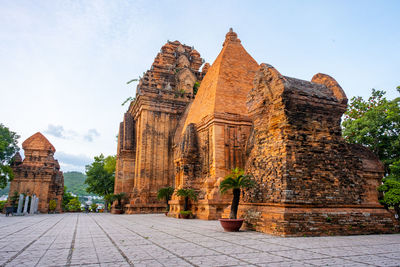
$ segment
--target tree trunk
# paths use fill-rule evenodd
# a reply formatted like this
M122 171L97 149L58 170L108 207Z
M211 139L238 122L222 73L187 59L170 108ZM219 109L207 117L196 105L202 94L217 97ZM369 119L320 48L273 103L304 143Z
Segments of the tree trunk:
M108 201L105 200L105 207L104 210L106 214L108 211Z
M168 204L169 200L168 198L164 199L166 200L166 210L168 213L170 208L169 207L169 202Z
M235 188L234 190L233 188L233 197L231 207L230 219L237 219L237 215L239 203L240 197L240 190L239 188Z
M187 211L188 209L188 202L189 198L187 197L185 197L184 200L184 211Z

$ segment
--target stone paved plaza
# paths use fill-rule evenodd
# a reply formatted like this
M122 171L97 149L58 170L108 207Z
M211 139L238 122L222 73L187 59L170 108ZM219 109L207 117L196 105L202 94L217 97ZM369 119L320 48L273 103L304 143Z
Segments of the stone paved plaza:
M226 233L222 231L218 221L186 220L170 218L163 215L120 215L98 214L68 214L40 215L20 217L0 217L0 266L163 266L328 266L400 266L400 235L382 235L284 238L253 232Z

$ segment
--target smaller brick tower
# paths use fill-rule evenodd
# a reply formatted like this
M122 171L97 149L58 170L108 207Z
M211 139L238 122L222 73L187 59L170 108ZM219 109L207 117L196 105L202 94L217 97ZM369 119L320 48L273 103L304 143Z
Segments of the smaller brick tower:
M35 195L39 198L38 211L44 213L48 213L49 204L50 200L55 200L57 204L56 211L61 212L62 210L61 206L64 189L64 179L58 161L54 159L55 148L39 131L23 142L22 146L24 150L25 157L23 161L19 153L15 154L13 166L14 178L11 183L9 194L13 196L14 192L23 193L29 196Z

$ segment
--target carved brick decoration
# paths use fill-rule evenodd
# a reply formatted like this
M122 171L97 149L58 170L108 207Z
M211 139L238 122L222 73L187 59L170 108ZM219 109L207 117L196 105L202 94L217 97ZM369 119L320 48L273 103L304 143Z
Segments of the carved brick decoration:
M219 192L219 183L233 168L240 167L253 176L257 186L244 192L239 209L239 217L248 212L261 215L254 220L254 227L257 231L286 236L381 233L397 232L399 227L393 216L379 204L377 188L383 176L383 165L372 152L362 146L347 144L341 136L341 117L346 109L348 100L342 88L331 76L317 73L310 82L284 76L267 64L259 65L244 49L236 33L231 30L226 34L222 50L212 65L206 63L199 73L203 61L197 51L176 41L165 44L155 59L151 68L139 82L136 99L131 104L120 126L118 147L115 192L127 192L130 200L125 204L125 212L132 213L164 212L165 204L156 199L158 189L167 186L177 188L193 188L198 194L198 200L190 204L190 209L199 219L217 219L226 214L232 198L229 194L222 196ZM183 207L183 199L173 194L169 216L178 217ZM197 81L201 83L195 97L193 87Z
M151 67L140 80L137 89L136 99L132 101L123 121L120 125L118 145L115 187L114 193L125 192L130 196L124 207L126 213L140 213L163 212L165 208L165 203L156 199L158 190L162 187L174 185L174 163L172 151L172 141L178 123L187 106L194 99L193 88L196 81L200 83L204 75L199 69L203 62L199 54L196 50L177 41L166 43L156 57Z
M14 192L23 193L30 196L36 195L39 199L38 207L38 211L46 214L49 210L49 204L50 200L55 200L57 204L55 211L62 212L62 207L61 207L64 188L64 179L58 161L54 159L55 147L39 132L37 132L22 143L25 157L23 162L19 153L16 154L12 167L14 175L14 179L11 181L9 195L9 201Z
M398 226L392 215L379 204L377 188L383 176L383 165L371 151L359 145L346 144L341 135L340 119L346 109L347 99L343 91L336 81L328 75L320 74L315 75L311 82L283 76L271 66L262 64L256 77L254 87L249 93L247 103L254 127L253 136L249 141L248 148L250 152L246 167L247 172L252 174L257 183L256 187L246 192L240 211L242 214L248 210L255 210L261 212L261 218L257 223L256 230L281 235L320 235L343 234L386 233L395 231Z
M221 196L218 188L221 178L237 166L243 168L245 164L245 148L252 124L251 120L247 113L246 102L247 93L251 90L255 73L259 67L257 63L244 49L236 33L230 30L226 35L222 50L210 68L206 63L202 70L207 72L193 102L188 108L178 125L174 140L175 188L194 188L199 194L199 199L192 207L192 211L200 219L216 219L220 217L224 209L230 202L230 195ZM171 202L171 211L168 215L177 217L183 207L181 198L174 196Z

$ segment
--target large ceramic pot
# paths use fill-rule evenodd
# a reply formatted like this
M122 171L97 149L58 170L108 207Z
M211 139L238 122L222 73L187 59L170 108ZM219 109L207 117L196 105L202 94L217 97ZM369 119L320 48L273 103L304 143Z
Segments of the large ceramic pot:
M229 232L235 232L239 231L239 230L242 225L244 221L244 219L224 219L223 218L219 219L220 222L222 227L224 228L224 231Z

